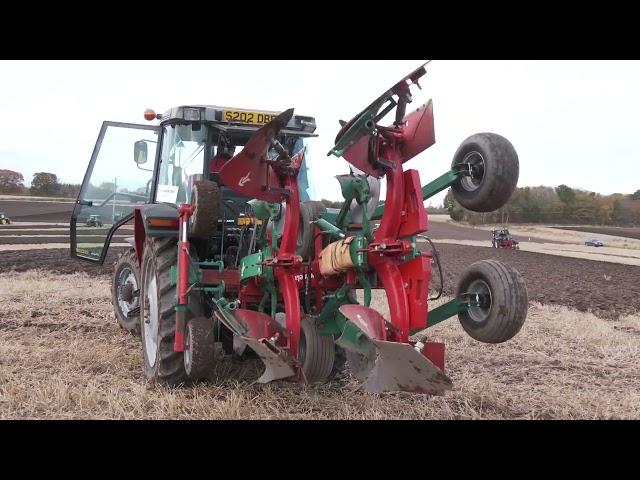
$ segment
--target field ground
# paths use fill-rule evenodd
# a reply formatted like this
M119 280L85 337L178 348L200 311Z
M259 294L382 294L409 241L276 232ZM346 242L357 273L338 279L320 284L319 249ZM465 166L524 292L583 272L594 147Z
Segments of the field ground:
M595 236L601 235L625 237L636 239L640 239L640 228L611 227L593 227L571 226L569 227L553 227L559 229L572 230L580 232L586 232L597 235Z
M491 249L488 229L451 224L446 216L431 215L429 236L435 241L444 269L444 296L454 295L458 277L472 262L493 257L518 269L526 280L530 303L529 316L522 331L511 341L498 345L480 344L469 337L454 318L429 330L430 337L447 342L447 373L453 380L454 390L440 397L403 394L367 395L349 375L324 385L307 386L286 382L263 385L254 383L261 372L261 362L222 359L210 382L174 390L146 383L141 370L142 356L139 339L123 333L115 322L109 298L109 278L114 260L130 231L118 231L103 267L73 260L68 256L68 212L56 211L56 204L45 212L28 203L16 223L0 227L0 418L419 418L640 418L640 287L638 266L621 264L639 259L638 239L597 235L609 246L592 250L581 244L590 233L536 226L513 226L521 251ZM383 296L378 293L374 301L382 311L387 311ZM438 271L434 266L432 290L439 287ZM83 228L83 234L98 233L97 229ZM10 203L0 198L0 212Z
M614 322L555 306L531 303L528 320L519 335L509 342L498 345L479 344L466 335L455 318L434 328L430 338L446 341L448 350L447 372L454 382L454 390L440 397L392 393L378 395L366 394L349 375L326 385L306 386L283 381L266 385L254 383L261 371L257 359L245 362L223 359L209 382L190 387L171 389L146 383L142 374L139 339L123 333L114 321L106 279L82 273L58 275L36 270L22 273L4 273L0 280L0 395L0 418L67 418L296 419L459 419L640 418L640 316L625 316Z

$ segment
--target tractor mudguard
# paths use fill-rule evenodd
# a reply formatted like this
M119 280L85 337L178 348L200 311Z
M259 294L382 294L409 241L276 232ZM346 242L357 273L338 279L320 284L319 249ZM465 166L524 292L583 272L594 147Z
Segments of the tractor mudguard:
M156 204L146 204L141 206L140 210L146 235L153 237L169 237L178 238L178 222L179 218L177 206L171 204L161 203ZM149 221L151 218L161 220L175 221L175 227L166 228L160 227L153 227L149 225Z

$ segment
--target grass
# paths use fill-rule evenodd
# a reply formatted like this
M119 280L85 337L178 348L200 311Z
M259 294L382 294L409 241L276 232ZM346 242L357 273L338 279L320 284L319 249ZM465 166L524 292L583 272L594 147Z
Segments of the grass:
M640 418L640 315L629 316L615 322L559 307L532 304L523 330L511 341L498 345L479 344L466 335L455 319L434 327L430 336L447 342L447 373L454 381L454 390L440 397L393 393L374 395L363 392L358 382L349 377L327 384L306 386L285 381L264 385L254 383L261 372L260 361L236 362L226 358L217 366L210 383L172 389L148 383L142 373L140 339L123 333L115 322L109 298L109 279L82 274L62 275L34 271L4 274L0 280L0 418L70 419L75 418L139 419L143 418L222 419L516 419ZM385 312L384 298L376 296L376 307Z

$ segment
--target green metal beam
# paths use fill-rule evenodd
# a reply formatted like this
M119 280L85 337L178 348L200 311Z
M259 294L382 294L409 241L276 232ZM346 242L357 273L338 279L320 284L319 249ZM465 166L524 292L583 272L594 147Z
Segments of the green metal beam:
M475 305L475 302L463 301L457 298L455 298L450 301L428 312L428 322L427 329L443 321L467 310L469 306ZM423 329L409 331L411 335L415 334Z
M461 173L450 170L444 174L422 187L422 196L424 201L456 183L459 180ZM381 218L384 210L384 203L377 207L372 218L372 219L376 220Z
M331 232L331 236L339 239L341 238L345 238L345 233L340 229L328 221L323 218L321 218L313 222L323 231Z

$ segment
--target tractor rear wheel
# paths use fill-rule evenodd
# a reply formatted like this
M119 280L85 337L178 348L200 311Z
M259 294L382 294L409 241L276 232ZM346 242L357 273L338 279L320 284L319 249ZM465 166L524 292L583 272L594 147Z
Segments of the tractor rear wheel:
M518 271L495 260L482 260L471 265L462 276L458 284L457 295L468 294L477 295L481 305L469 307L464 313L459 314L459 319L465 331L476 340L487 343L500 343L509 340L519 332L523 325L527 315L528 307L528 294L524 280Z
M218 186L215 182L207 180L194 182L191 198L191 204L195 209L193 214L190 218L189 231L189 236L196 239L203 240L209 240L216 232L219 213L219 201L220 195Z
M122 328L128 332L136 335L140 333L140 275L138 270L137 259L134 249L129 249L119 255L114 265L114 272L112 277L111 294L111 298L117 322Z
M184 363L184 352L174 352L176 312L175 313L176 286L171 284L170 268L177 263L178 244L175 238L157 238L147 237L142 263L141 276L140 315L145 376L150 380L169 385L176 385L187 382L188 378ZM191 293L189 307L186 314L186 321L201 315L202 308L199 299L199 293Z
M475 212L491 212L500 208L508 201L516 187L519 176L519 160L515 148L507 139L499 135L491 133L480 133L471 136L464 140L454 155L451 168L455 170L462 170L467 173L456 183L451 188L454 198L464 207Z
M334 366L335 356L335 345L333 335L320 334L312 316L303 316L301 323L299 344L298 351L298 359L301 363L303 372L308 383L314 383L323 381L329 378Z

